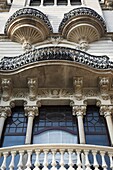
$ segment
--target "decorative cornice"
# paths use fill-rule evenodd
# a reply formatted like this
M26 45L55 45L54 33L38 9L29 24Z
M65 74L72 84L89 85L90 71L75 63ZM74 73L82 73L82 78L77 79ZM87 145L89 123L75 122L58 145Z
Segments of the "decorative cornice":
M59 32L62 32L62 30L65 24L72 18L78 16L83 16L87 15L87 16L96 18L98 21L99 19L99 21L103 26L106 32L106 26L105 22L101 16L95 11L92 9L85 7L82 7L74 9L69 12L65 14L64 13L64 17L61 23L60 24L59 28Z
M62 47L44 47L46 48L42 48L30 51L18 56L14 57L5 57L1 59L0 66L0 70L3 71L8 71L17 70L26 66L27 64L27 66L33 63L33 64L41 61L52 60L64 60L82 64L96 69L104 69L102 70L108 69L112 69L113 67L113 62L109 60L110 59L106 56L97 56L91 55L82 51L75 49L68 48Z
M16 19L21 16L37 17L44 21L44 22L49 28L52 33L53 31L53 30L49 20L48 21L48 17L40 11L36 9L30 8L22 8L24 9L20 9L13 14L7 21L5 25L4 33L7 34L7 30L10 24Z

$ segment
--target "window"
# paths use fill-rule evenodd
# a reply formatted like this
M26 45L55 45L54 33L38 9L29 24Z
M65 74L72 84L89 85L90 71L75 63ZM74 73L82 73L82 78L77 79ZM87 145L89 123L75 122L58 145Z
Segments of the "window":
M31 6L40 6L41 2L41 0L31 0L30 3Z
M17 145L21 145L24 144L25 137L27 125L27 118L25 116L24 112L24 108L22 107L16 107L12 109L12 114L10 118L9 116L6 120L4 130L3 136L2 147ZM20 137L17 137L18 136Z
M72 114L72 108L68 106L44 106L40 108L39 113L40 113L38 118L37 116L34 121L33 136L33 143L74 143L78 143L77 134L77 124L76 117L73 117ZM58 137L54 139L54 136L56 136Z
M106 123L104 117L99 114L99 108L95 106L88 106L87 109L86 116L84 118L84 124L86 139L86 143L89 144L102 145L109 146L110 144L108 134Z
M44 5L43 3L44 6L49 5L54 5L54 0L44 0Z
M67 5L67 0L57 0L57 5Z
M81 4L81 0L70 0L71 5L80 5Z

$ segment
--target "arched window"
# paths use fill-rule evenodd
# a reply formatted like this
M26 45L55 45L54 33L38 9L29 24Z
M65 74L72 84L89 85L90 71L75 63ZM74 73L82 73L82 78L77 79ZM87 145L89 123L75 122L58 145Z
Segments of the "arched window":
M12 114L10 118L9 116L6 120L3 134L2 147L17 145L21 145L24 144L26 131L27 125L27 118L25 116L24 112L24 108L19 106L20 107L16 107L12 109Z
M77 118L72 116L72 108L68 106L42 106L39 111L39 117L36 117L34 121L33 136L33 143L78 143L77 123L76 119Z
M104 117L99 114L99 108L95 106L87 106L87 110L86 115L84 118L84 126L85 130L86 142L87 144L102 145L108 146L110 145L108 132L107 129L106 123Z

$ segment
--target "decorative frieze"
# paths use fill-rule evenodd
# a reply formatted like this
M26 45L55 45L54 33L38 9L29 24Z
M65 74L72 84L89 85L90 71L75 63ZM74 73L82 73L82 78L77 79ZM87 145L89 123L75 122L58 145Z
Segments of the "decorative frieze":
M27 98L28 94L28 89L26 88L14 88L13 91L13 95L12 93L13 98L25 98L23 99Z
M109 92L109 86L110 82L109 81L109 77L100 77L99 80L100 91L101 95L104 100L108 100L109 99L109 95L108 90Z
M83 91L82 93L83 88L82 90L83 86L83 78L82 77L78 77L73 79L74 93L77 100L81 100L82 99L82 95Z
M33 101L34 100L36 99L37 93L37 79L35 78L28 78L28 82L29 92L29 99Z
M3 94L2 92L2 97L4 101L8 101L11 95L12 86L11 79L9 78L2 78L2 88Z

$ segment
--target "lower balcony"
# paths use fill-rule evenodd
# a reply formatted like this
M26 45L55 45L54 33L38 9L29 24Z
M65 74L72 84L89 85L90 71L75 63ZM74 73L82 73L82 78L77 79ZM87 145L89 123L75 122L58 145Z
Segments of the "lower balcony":
M51 144L45 145L39 144L36 144L32 145L25 145L17 146L2 148L0 150L0 169L3 170L11 170L15 169L20 170L41 170L39 169L46 170L50 169L53 170L58 170L56 169L63 170L73 170L75 169L80 170L84 169L88 170L93 169L97 170L100 169L100 170L113 169L113 148L111 147L100 146L92 145L72 144Z

